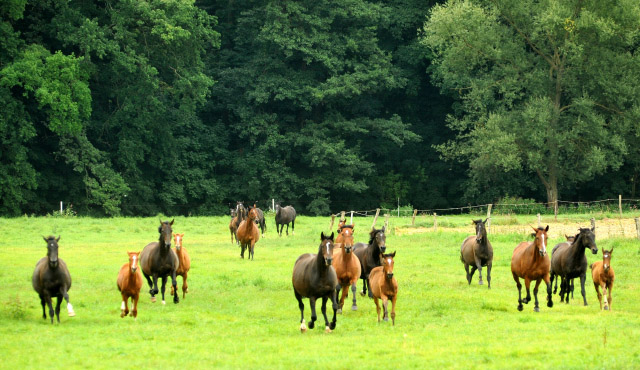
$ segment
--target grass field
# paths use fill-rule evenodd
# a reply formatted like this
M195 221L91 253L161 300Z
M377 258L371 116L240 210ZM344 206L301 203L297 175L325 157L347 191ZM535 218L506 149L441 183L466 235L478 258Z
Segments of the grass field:
M330 226L327 218L298 216L295 235L277 237L272 215L268 215L268 235L257 243L254 261L240 260L238 247L230 243L227 217L176 217L173 232L185 233L184 246L191 254L190 293L178 304L151 303L147 292L140 299L138 319L120 318L120 296L115 284L118 270L127 260L126 250L140 250L148 243L157 240L158 218L124 218L106 219L49 217L1 219L0 278L3 282L0 306L0 369L38 368L326 368L337 369L400 368L504 368L531 369L556 368L638 368L640 361L639 255L640 243L633 236L598 238L599 255L587 255L589 263L602 259L601 249L615 247L611 264L616 272L612 310L601 312L590 275L586 285L588 306L583 306L577 283L575 299L568 305L559 303L559 297L554 295L554 308L546 308L544 290L540 289L541 312L533 313L533 301L517 312L517 291L510 272L510 257L516 244L529 236L515 227L537 223L535 216L517 217L508 222L513 228L489 234L495 251L491 290L477 284L477 272L471 285L467 285L459 253L462 240L473 232L469 215L444 217L435 232L429 219L419 219L413 234L405 226L411 219L391 219L391 231L386 238L388 251L397 251L394 273L400 285L395 328L390 322L377 323L374 301L358 296L359 311L344 310L333 333L325 333L321 317L316 328L302 335L299 330L299 312L290 282L294 262L301 253L317 252L320 233ZM40 301L31 286L31 277L36 261L47 254L44 235L61 235L59 256L67 262L74 282L69 293L77 316L68 318L63 305L60 325L42 319ZM355 241L366 241L372 218L356 218ZM551 224L549 248L564 239L560 233L552 233L560 224ZM309 321L308 299L304 317ZM499 231L499 218L492 225ZM580 223L579 217L565 223Z

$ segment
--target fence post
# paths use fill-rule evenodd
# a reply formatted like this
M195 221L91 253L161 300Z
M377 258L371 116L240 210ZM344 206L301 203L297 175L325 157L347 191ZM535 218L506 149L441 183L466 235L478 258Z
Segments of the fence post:
M372 226L372 229L374 229L380 212L380 208L377 208L376 210L376 214L375 214Z
M492 204L489 204L488 206L487 215L486 220L487 218L487 232L490 233L491 225L491 216Z
M333 227L335 216L337 215L333 214L331 216L331 220L329 229L331 232Z
M541 216L539 212L537 215L538 223L538 227L541 227Z
M346 222L345 215L345 211L341 211L340 219L339 221L345 220Z
M640 239L640 218L636 217L635 220L636 227L637 233L637 238Z
M272 197L272 211L275 212L275 201Z
M350 223L352 226L353 222L353 215L354 211L351 211L350 218Z
M554 220L557 221L558 207L558 202L557 198L554 202Z
M384 226L385 232L388 232L389 228L389 226L388 226L390 214L388 213L386 213L385 216L385 221Z
M434 212L433 214L434 218L434 231L437 231L437 213Z
M415 226L415 218L417 214L417 212L419 210L416 209L414 209L412 220L412 226Z
M63 212L63 201L60 201L60 213L62 216Z
M595 233L595 227L596 227L595 223L595 219L593 218L592 217L590 221L591 223L591 227L594 233Z

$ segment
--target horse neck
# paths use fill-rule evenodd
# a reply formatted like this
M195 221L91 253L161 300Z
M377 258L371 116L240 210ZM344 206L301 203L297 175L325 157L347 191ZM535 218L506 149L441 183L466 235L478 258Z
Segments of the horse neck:
M381 251L376 238L374 237L373 241L369 245L368 252L371 257L377 265L381 265L380 257Z
M535 241L531 243L528 248L532 250L529 251L529 253L532 257L533 261L535 262L544 258L545 257L540 255L538 247L537 248L536 243Z
M585 238L583 234L579 234L578 236L570 246L568 252L568 258L571 260L582 261L584 256L587 245L585 242Z

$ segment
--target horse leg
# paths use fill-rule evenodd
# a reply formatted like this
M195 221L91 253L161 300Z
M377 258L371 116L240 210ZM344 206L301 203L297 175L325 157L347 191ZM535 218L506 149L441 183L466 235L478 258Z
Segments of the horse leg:
M612 302L612 295L611 297L612 284L610 283L608 284L607 285L608 300L609 310L613 309L611 308Z
M394 295L391 300L392 304L392 309L391 314L392 324L394 327L395 323L395 316L396 316L395 312L396 302L397 297L398 296Z
M367 291L367 278L365 277L362 278L363 282L363 286L361 294L361 296L365 296Z
M549 280L549 275L545 275L543 278L547 287L547 307L551 308L552 306L553 308L552 293L552 288L551 284Z
M607 310L609 309L609 304L607 294L607 287L606 283L602 285L602 294L604 301L604 309Z
M550 281L553 286L554 280L555 280L555 286L553 290L554 295L556 293L557 293L558 282L556 278L555 278L555 274L552 270L550 273Z
M183 292L183 300L186 296L187 291L188 293L188 289L187 278L188 272L185 271L182 276L183 278L182 290Z
M586 276L586 272L585 272L581 274L580 279L581 289L581 293L583 298L584 304L584 306L588 306L587 305L585 286ZM573 284L573 281L572 282Z
M63 296L59 293L56 297L56 305L55 312L58 324L60 321L59 317L61 304L63 300Z
M537 296L538 290L541 280L542 279L538 279L535 284L533 292L535 301L534 312L538 312L540 311L539 306L538 298Z
M133 319L137 319L137 306L139 297L139 293L134 293L131 298L132 300L132 316L135 318Z
M471 276L469 272L469 266L466 262L464 265L466 273L466 278L468 282L469 286L471 281Z
M255 240L252 240L250 244L250 252L251 260L254 260L254 252Z
M43 319L46 319L46 313L45 309L46 303L44 296L45 295L39 294L43 311Z
M475 261L475 262L479 275L479 285L483 285L482 276L482 267L481 262L476 256Z
M595 282L594 281L594 285L600 305L601 310L603 309L602 304L602 296L600 290L600 284L599 284Z
M301 324L300 329L302 333L306 332L307 330L304 319L304 306L301 295L297 293L294 288L294 293L296 298L298 302L298 304L301 314L301 318L300 322Z
M288 237L288 231L289 225L287 222L286 227L286 234Z
M377 313L378 323L380 322L380 308L379 301L377 297L374 297L374 301L376 305L376 309Z
M160 290L162 299L162 303L163 305L166 304L165 298L165 294L166 284L168 276L163 276L161 282L161 288Z
M127 315L128 311L127 304L127 299L128 299L125 293L123 291L121 294L122 299L121 306L121 318L122 318Z
M68 316L71 317L75 316L75 311L74 313L73 307L69 301L68 288L66 285L64 285L61 290L62 296L66 300L67 304Z
M355 311L357 310L356 296L357 296L356 292L357 290L356 283L352 283L354 284L351 284L351 288L353 297L352 302L353 300L352 310ZM357 283L357 280L356 281Z
M492 262L489 262L487 265L487 277L488 289L490 289L491 280L491 276ZM394 298L395 300L395 295Z
M295 235L295 230L294 232L295 224L295 220L296 219L292 220L291 225L292 223L292 235Z
M527 294L524 300L523 299L523 303L527 304L530 302L531 298L530 289L530 285L531 281L530 278L526 277L524 278L525 282L525 286Z
M337 292L333 291L331 293L332 308L333 310L333 316L332 321L329 325L329 329L331 330L335 329L337 320L336 314L337 314L338 307L337 296Z
M325 296L323 297L322 298L321 311L325 320L325 332L329 333L331 330L329 327L329 322L326 313L326 305L328 298L329 297ZM332 290L332 293L335 294L335 291Z
M159 293L158 287L157 283L158 277L157 273L154 273L152 277L153 282L152 287L151 291L150 289L151 296L151 300L152 302L156 302L156 298L155 295Z
M343 300L342 298L341 301L340 300L338 310L337 312L338 314L342 314ZM339 294L342 289L342 287L339 282L335 289L336 293L336 295ZM344 295L341 297L344 298Z
M52 298L48 293L45 297L45 300L49 310L49 316L51 320L52 325L53 324L54 316L54 311L52 302Z
M244 254L246 246L247 245L243 242L240 243L241 247L241 258L244 259Z
M522 311L523 309L522 301L521 296L521 291L522 285L520 282L518 277L515 272L512 272L512 275L516 283L516 284L518 291L519 298L518 299L518 307L517 305L518 311Z
M179 297L177 293L177 274L175 270L173 270L171 274L172 284L172 288L175 292L173 300L174 304L180 303L179 302ZM183 278L183 284L184 282L184 276ZM164 284L164 279L163 281L163 286ZM164 295L163 298L164 300Z
M316 298L314 297L309 297L309 300L311 312L311 320L309 323L309 328L312 329L315 327L315 321L317 320L316 307Z
M389 318L388 317L388 302L389 304L388 298L386 295L382 295L382 299L383 307L384 311L383 320L388 322Z
M371 288L370 282L367 277L367 281L368 293L369 298L373 298L373 294Z
M470 265L471 267L471 269L469 277L469 286L472 279L472 278L474 274L477 269L477 266L475 265Z

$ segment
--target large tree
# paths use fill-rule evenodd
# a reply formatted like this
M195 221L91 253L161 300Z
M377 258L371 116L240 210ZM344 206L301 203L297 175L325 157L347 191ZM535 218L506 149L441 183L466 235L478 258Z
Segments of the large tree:
M628 147L624 137L640 117L640 61L637 50L640 40L640 10L637 1L620 1L613 3L577 0L569 1L551 0L536 2L505 0L450 1L433 9L424 26L422 40L432 51L433 64L430 72L444 93L449 94L460 102L455 113L448 117L449 126L458 131L458 139L439 147L445 157L469 162L472 179L494 173L494 183L514 172L535 174L546 191L548 203L556 201L560 187L568 187L590 179L608 169L620 167Z

